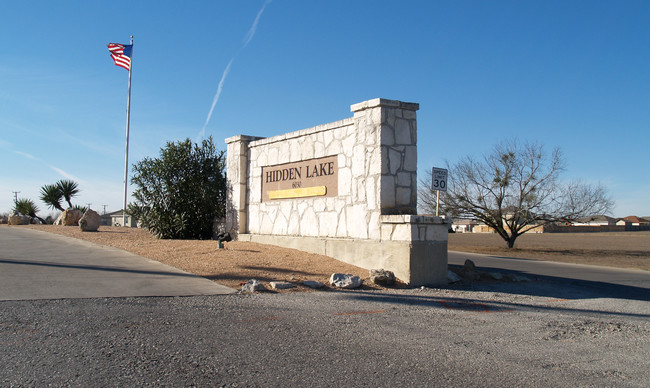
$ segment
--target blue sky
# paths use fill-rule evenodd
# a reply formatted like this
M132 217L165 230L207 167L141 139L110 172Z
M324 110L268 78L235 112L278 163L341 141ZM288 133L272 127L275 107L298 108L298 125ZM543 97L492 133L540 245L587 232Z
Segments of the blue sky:
M79 181L81 192L75 203L89 204L99 212L121 210L123 188L127 71L114 65L105 46L108 42L127 43L134 34L133 80L131 114L130 163L158 155L165 142L212 135L220 148L226 149L222 139L239 134L271 136L351 117L350 105L378 97L418 103L418 167L421 173L468 155L486 153L499 141L512 138L543 143L548 150L560 146L567 160L564 178L604 184L616 203L612 216L650 216L650 22L650 2L646 1L338 1L243 0L239 1L113 1L31 1L5 2L2 6L0 73L0 213L10 211L14 196L36 200L44 216L50 212L38 198L40 186L66 178Z

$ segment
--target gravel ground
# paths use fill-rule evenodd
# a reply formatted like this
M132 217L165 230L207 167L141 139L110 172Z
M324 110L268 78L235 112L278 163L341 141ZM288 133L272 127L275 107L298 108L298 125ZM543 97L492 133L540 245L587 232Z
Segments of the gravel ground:
M647 387L650 376L650 309L648 295L612 298L607 289L540 279L525 283L478 283L441 289L411 289L273 293L164 298L111 298L17 301L0 301L0 386L15 387L54 386L311 386L443 386L488 387L492 386L555 387L600 386ZM249 277L324 280L337 269L362 275L368 272L322 256L255 244L227 243L228 250L217 250L215 241L185 241L155 240L144 230L103 227L98 233L83 233L72 227L28 226L121 248L234 286Z
M11 302L0 302L0 385L10 387L54 386L227 386L231 387L268 386L405 386L409 387L438 386L488 387L492 386L555 387L600 386L647 387L650 367L650 319L647 301L613 299L543 283L528 284L524 295L521 284L497 284L484 289L425 289L237 295L213 297L81 299ZM545 296L549 289L561 294Z

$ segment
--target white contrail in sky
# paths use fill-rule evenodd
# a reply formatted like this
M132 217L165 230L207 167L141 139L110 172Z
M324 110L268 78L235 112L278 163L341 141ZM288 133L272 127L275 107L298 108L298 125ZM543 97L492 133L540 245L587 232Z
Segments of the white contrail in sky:
M48 163L43 160L28 153L22 152L23 151L14 150L15 153L29 159L37 161L46 165L51 169L57 173L65 178L73 180L78 182L82 182L84 181L74 176L59 168Z
M257 15L251 27L248 31L240 48L230 60L223 73L210 109L204 124L196 139L197 142L204 137L206 128L210 120L223 88L224 83L229 73L231 67L238 54L248 45L255 35L258 23L265 8L272 0L266 0Z

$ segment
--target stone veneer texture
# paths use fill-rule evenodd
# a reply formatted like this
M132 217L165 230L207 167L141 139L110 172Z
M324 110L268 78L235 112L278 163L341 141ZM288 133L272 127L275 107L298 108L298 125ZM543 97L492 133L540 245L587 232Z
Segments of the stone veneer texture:
M415 232L394 233L395 225L381 223L388 220L385 215L416 214L417 178L416 113L418 104L382 99L375 99L352 105L354 117L295 132L269 138L238 136L227 139L228 147L227 172L231 187L229 217L234 217L240 233L295 236L384 240L409 240ZM338 156L338 196L303 198L262 202L262 167L319 158L328 156ZM424 230L416 234L428 233Z

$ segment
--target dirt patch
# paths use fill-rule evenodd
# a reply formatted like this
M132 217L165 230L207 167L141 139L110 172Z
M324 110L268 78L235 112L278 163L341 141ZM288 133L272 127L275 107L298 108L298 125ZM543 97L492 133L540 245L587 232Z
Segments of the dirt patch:
M646 270L650 270L650 232L605 232L601 233L564 233L526 234L519 237L513 249L505 248L505 243L497 234L469 233L458 233L449 235L449 250L454 251L481 253L500 256L544 260L561 262Z
M381 287L370 284L368 270L338 261L330 257L303 252L298 250L248 242L235 241L224 243L226 249L218 249L218 242L213 240L167 240L154 238L147 230L134 228L112 227L101 226L98 232L82 232L78 227L46 225L12 226L3 225L3 227L17 227L34 229L84 240L125 250L138 255L152 259L209 279L233 288L240 288L240 284L254 278L261 281L269 288L268 281L286 281L297 285L297 287L283 292L306 291L312 290L299 284L305 280L317 280L327 285L332 273L348 273L360 276L367 288L381 289Z

